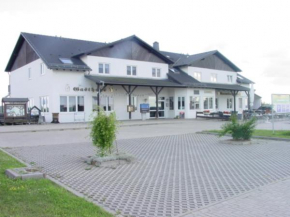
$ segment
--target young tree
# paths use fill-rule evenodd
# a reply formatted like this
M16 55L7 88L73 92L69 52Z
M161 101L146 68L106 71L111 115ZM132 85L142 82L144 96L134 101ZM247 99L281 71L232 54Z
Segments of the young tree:
M93 145L95 145L98 149L98 155L102 157L112 153L113 145L116 138L117 128L118 123L116 119L116 116L114 112L109 115L106 115L104 111L100 109L95 117L92 121L91 123L92 127L90 135L92 139Z

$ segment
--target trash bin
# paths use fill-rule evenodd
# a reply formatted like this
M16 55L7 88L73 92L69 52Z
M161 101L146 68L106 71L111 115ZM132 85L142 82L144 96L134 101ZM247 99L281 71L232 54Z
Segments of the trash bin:
M237 116L238 120L242 120L242 114L238 114Z
M52 113L52 122L50 123L59 123L59 113Z
M185 117L185 112L180 112L179 114L179 118L182 119L186 118Z

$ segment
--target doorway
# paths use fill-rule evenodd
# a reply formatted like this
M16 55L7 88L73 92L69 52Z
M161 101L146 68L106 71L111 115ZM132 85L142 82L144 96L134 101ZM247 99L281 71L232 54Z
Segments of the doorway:
M156 116L156 97L154 96L149 96L150 115L150 118L155 118ZM159 97L158 102L158 117L160 118L164 118L165 116L165 111L164 113L165 105L165 97Z

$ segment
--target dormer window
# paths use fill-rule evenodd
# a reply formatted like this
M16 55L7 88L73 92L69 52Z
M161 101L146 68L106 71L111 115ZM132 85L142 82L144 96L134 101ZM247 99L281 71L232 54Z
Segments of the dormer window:
M211 74L211 82L217 82L217 74Z
M193 76L196 80L201 81L201 73L199 72L195 72L194 71Z
M228 84L229 83L233 83L233 76L231 75L227 75Z
M103 74L101 73L109 74L110 72L110 65L105 63L99 63L99 73L100 73Z
M152 77L161 77L161 69L157 68L152 68Z
M132 76L136 76L137 74L137 67L135 66L127 66L127 75Z
M60 61L65 64L73 64L72 60L68 58L59 58Z

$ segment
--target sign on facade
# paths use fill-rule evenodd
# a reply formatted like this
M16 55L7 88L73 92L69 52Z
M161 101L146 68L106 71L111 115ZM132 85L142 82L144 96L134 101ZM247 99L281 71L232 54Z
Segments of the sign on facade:
M272 103L274 111L276 111L276 113L290 113L290 94L272 94Z

